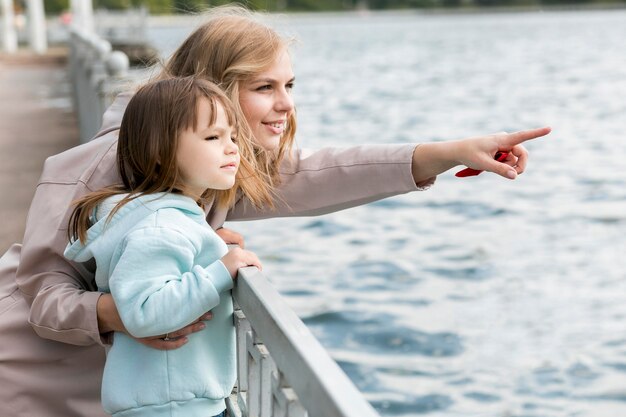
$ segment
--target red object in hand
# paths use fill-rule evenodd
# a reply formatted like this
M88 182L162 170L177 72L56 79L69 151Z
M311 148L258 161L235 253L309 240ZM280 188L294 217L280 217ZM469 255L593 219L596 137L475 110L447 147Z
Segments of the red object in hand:
M482 170L477 170L470 168L466 168L456 173L455 176L460 177L476 176L483 172ZM503 152L499 151L494 155L494 159L498 161L498 162L502 162L507 159L508 153L509 152Z

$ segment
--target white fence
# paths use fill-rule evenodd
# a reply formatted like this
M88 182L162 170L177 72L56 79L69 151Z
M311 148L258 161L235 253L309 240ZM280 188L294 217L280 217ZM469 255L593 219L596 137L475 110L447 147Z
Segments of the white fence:
M230 415L247 417L380 417L299 318L258 269L250 267L241 270L233 294L239 308L235 312L235 322L237 333L238 385L228 404Z
M103 113L118 93L129 87L131 80L128 76L129 64L128 56L119 51L113 51L110 43L94 34L72 26L70 35L69 73L73 88L73 98L74 108L77 113L79 123L80 137L82 143L89 141L97 133L101 126Z

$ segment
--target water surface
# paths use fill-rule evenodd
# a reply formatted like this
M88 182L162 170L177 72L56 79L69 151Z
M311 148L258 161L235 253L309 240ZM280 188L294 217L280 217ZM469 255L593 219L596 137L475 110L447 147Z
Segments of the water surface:
M448 140L480 134L550 125L555 130L549 137L527 144L532 159L528 172L513 182L491 175L459 180L451 172L441 175L433 188L318 218L283 219L228 224L245 235L249 247L260 255L270 278L335 359L383 416L436 416L601 417L626 415L626 144L626 11L437 15L406 13L282 16L276 25L300 39L293 49L299 126L298 144L306 149L327 146ZM190 28L154 28L150 33L166 54L189 33Z

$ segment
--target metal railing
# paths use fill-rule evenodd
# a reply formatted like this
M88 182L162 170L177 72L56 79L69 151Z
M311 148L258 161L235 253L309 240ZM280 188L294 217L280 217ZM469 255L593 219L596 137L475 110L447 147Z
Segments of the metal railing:
M110 43L93 33L85 31L77 27L70 27L70 34L69 73L73 89L73 102L78 118L81 143L87 142L97 133L101 126L103 113L112 102L116 95L130 86L132 80L128 77L129 63L128 57L121 51L113 51Z
M237 337L238 385L227 403L231 415L239 417L349 417L379 417L377 413L299 318L258 269L250 267L240 270L233 294L236 303L235 318Z

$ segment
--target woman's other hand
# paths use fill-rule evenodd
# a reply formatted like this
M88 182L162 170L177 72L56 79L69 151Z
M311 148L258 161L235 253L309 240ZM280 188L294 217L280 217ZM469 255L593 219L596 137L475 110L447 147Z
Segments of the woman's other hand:
M212 312L207 312L197 320L182 328L174 332L164 335L142 338L136 338L137 341L151 348L161 350L173 350L181 347L188 342L188 335L203 330L206 326L203 322L212 318Z
M230 229L222 227L218 229L217 228L216 232L221 239L228 245L237 245L243 249L245 245L243 236L240 234Z
M204 321L212 319L212 313L209 311L193 322L183 328L169 334L143 338L136 338L137 341L152 348L162 350L169 350L176 349L186 344L188 340L187 336L193 333L203 330L205 327ZM120 317L111 295L107 293L100 296L97 305L97 313L100 333L121 332L128 333Z

